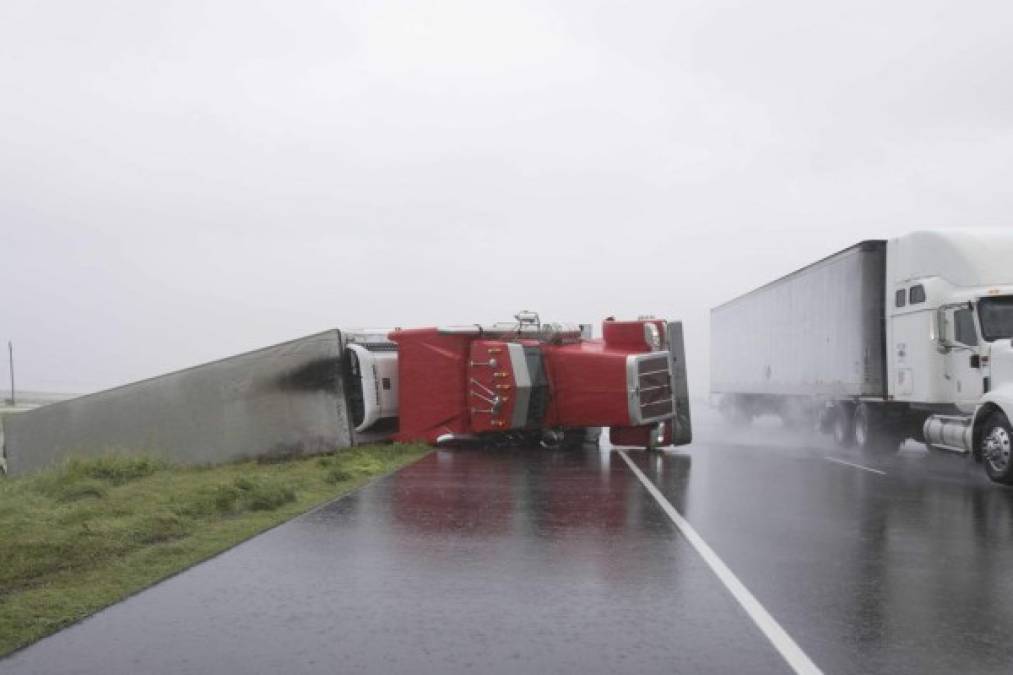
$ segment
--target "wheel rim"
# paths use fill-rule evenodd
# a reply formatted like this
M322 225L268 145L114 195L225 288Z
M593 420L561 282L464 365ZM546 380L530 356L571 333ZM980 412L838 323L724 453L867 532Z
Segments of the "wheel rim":
M1010 465L1012 443L1009 431L1003 427L999 426L992 428L983 440L983 456L995 473L1004 473Z
M866 422L866 415L860 412L856 415L855 432L855 438L859 446L865 446L866 444L868 432Z

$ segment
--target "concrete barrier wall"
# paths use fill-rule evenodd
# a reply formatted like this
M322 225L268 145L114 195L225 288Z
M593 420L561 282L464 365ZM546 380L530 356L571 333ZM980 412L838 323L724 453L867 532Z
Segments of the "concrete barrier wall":
M19 475L50 465L70 456L92 456L110 452L149 453L185 464L206 464L274 454L313 454L353 444L341 374L342 336L336 329L296 340L40 408L6 418L4 436L8 474Z

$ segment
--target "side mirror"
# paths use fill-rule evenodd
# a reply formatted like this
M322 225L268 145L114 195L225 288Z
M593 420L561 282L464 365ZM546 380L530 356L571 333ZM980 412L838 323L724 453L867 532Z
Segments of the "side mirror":
M935 338L937 351L942 354L948 354L951 348L950 344L946 337L946 327L947 323L946 314L946 306L936 309L936 323Z

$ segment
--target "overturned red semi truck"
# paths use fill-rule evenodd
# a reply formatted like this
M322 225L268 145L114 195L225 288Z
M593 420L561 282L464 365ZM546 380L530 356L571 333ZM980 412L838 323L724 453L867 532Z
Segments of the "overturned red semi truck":
M541 322L537 314L524 311L512 323L403 330L334 329L44 406L0 419L0 470L19 476L73 457L100 456L112 451L153 454L181 464L209 464L253 458L316 454L388 439L426 442L438 445L468 443L534 443L554 447L596 439L603 427L610 427L612 444L649 447L689 443L691 435L681 323L645 318L634 321L604 320L600 339L591 339L591 327Z
M588 437L588 431L609 426L611 444L652 448L689 443L691 436L681 324L646 317L633 321L604 320L600 339L592 339L587 326L541 322L535 313L521 312L514 323L399 329L384 333L364 332L351 337L347 349L347 391L353 426L358 433L385 432L400 441L418 441L438 445L497 441L538 442L548 447L580 444Z

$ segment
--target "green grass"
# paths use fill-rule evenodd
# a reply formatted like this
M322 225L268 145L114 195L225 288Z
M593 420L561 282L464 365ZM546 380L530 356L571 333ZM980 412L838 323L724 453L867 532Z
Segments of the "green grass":
M24 477L0 479L0 656L56 631L162 579L225 550L254 535L422 456L429 449L423 445L393 445L355 447L325 456L260 463L252 461L213 467L181 468L147 457L112 456L88 460L72 460L57 468Z

